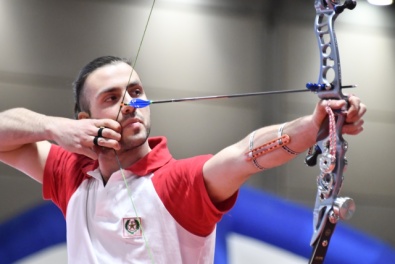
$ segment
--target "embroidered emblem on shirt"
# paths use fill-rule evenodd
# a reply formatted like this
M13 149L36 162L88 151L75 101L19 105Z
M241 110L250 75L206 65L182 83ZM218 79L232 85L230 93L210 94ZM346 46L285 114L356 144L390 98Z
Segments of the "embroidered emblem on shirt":
M131 238L140 237L142 236L141 225L141 218L139 217L131 217L127 218L123 218L123 237L126 238Z

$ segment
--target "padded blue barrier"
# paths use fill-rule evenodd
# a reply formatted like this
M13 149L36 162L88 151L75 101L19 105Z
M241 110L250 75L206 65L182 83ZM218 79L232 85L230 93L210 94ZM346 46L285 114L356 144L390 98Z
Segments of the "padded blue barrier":
M260 240L309 259L313 248L309 245L313 230L313 217L312 210L261 191L248 187L244 186L240 191L237 202L233 209L223 217L217 228L217 244L215 259L215 264L227 264L227 259L226 238L229 233L235 233ZM324 264L374 264L395 263L395 249L379 240L339 222L332 237Z
M65 243L66 239L66 227L63 215L56 205L50 202L45 202L43 204L33 208L16 217L15 217L0 225L0 263L5 264L11 263L51 246L61 243Z

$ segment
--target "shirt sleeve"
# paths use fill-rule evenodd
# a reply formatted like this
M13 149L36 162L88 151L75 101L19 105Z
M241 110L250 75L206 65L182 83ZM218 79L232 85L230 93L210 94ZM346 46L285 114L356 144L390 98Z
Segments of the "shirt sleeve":
M211 200L206 189L203 176L203 165L213 155L206 155L180 160L174 160L154 173L153 183L158 194L166 208L179 224L188 231L199 236L207 236L213 231L217 222L222 218L223 214L230 210L236 202L237 192L231 197L225 201L219 204L214 204Z
M69 152L56 145L52 145L45 166L43 178L43 195L44 199L52 200L61 210L65 217L68 202L70 198L75 191L86 176L85 172L91 169L94 161L84 156Z

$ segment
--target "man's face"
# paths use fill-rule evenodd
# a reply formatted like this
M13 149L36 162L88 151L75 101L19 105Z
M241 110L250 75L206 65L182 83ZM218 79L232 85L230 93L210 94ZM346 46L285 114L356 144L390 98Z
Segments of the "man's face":
M129 103L132 98L136 98L147 99L140 80L135 70L130 78L132 67L124 62L117 62L97 69L90 74L86 80L83 92L87 102L89 102L91 115L90 118L99 119L107 118L116 120L122 125L122 132L121 147L125 150L137 147L143 144L149 136L150 128L150 111L149 107L136 109L130 106L123 106L118 118L117 117L122 102ZM125 90L127 91L125 96Z

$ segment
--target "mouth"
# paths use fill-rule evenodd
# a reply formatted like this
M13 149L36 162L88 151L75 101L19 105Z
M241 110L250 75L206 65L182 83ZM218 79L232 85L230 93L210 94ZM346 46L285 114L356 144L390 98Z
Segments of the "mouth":
M121 125L123 129L127 127L135 126L136 125L143 124L142 120L138 119L140 118L132 117L134 118L130 118L126 120L126 121L121 124Z

